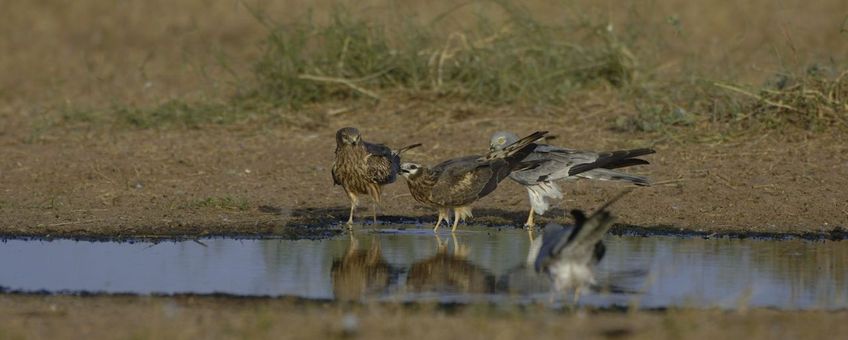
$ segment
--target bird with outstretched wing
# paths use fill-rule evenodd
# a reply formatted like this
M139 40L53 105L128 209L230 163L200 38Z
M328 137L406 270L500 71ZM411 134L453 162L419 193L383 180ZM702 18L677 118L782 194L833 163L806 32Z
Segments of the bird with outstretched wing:
M512 143L498 150L494 150L485 155L479 156L468 156L451 159L431 167L427 167L414 163L402 163L401 168L401 175L406 179L410 192L415 200L438 209L438 218L433 231L438 230L442 220L450 221L449 210L453 211L453 218L452 232L456 230L458 222L472 216L470 204L494 191L497 187L499 182L506 178L513 171L539 166L538 161L523 162L534 142L543 137L548 132L538 131Z
M527 189L531 206L525 226L531 228L535 226L534 213L542 216L549 207L548 198L561 199L562 194L556 182L560 180L589 179L625 182L641 186L651 185L646 177L624 173L615 169L650 163L638 157L654 153L654 149L646 148L605 152L584 151L564 148L535 142L522 160L526 162L540 162L539 166L512 172L509 177ZM509 132L496 132L490 139L490 148L492 152L502 150L517 140L517 135Z

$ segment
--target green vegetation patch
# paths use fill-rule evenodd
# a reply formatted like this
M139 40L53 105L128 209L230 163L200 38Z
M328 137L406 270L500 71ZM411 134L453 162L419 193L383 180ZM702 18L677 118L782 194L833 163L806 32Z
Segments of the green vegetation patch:
M512 15L503 22L494 23L481 16L477 17L475 28L460 32L442 33L436 29L438 21L425 25L408 24L401 27L389 27L352 16L344 8L336 8L327 24L318 25L309 19L298 23L276 24L266 23L269 33L262 56L254 67L257 84L245 97L293 108L297 108L306 103L353 98L381 99L381 90L426 91L487 104L536 103L561 103L572 92L594 82L603 81L619 86L629 83L633 78L638 64L635 56L615 35L612 29L603 25L543 25L522 8L508 3L499 3Z
M668 134L710 124L740 130L756 127L775 129L790 127L815 130L848 127L846 72L824 72L822 68L811 68L799 76L780 76L777 82L746 87L731 80L718 81L719 75L688 74L662 75L655 71L662 63L662 54L645 47L658 35L642 27L649 26L648 19L635 14L626 27L616 30L611 23L578 14L554 23L544 23L519 4L507 0L491 2L506 16L495 20L489 15L467 16L465 28L452 31L444 30L442 20L454 13L449 11L428 22L420 22L414 18L390 24L355 15L342 6L332 7L326 20L316 20L310 13L292 22L276 22L264 11L246 5L256 19L267 28L268 35L252 68L253 77L248 81L238 81L231 97L202 101L170 100L152 107L126 107L118 105L108 110L63 109L63 120L90 123L105 121L138 128L179 127L193 128L208 124L225 124L257 118L290 126L309 128L324 126L328 120L326 110L314 109L324 103L355 101L375 102L397 94L432 94L434 98L458 103L467 102L488 106L558 105L568 103L574 93L598 88L614 89L604 94L632 108L631 113L617 117L613 126L621 130ZM680 30L680 24L673 16L669 21L671 29ZM845 69L835 64L834 70Z

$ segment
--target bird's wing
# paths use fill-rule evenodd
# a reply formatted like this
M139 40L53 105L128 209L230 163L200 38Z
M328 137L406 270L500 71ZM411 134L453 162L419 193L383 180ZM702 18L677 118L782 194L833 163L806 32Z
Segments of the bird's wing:
M592 174L588 173L594 169L612 169L649 163L643 159L634 158L655 152L651 149L644 149L624 150L598 153L590 151L583 151L540 144L535 148L534 152L527 156L525 160L545 160L538 167L531 169L515 172L511 177L524 185L531 185L536 182L557 180L575 176L597 179L607 179L602 175L609 175L610 179L617 180L626 180L639 184L647 181L636 178L624 178L623 173L598 171Z
M579 262L588 264L594 261L597 249L597 245L612 225L614 218L608 211L601 211L587 218L583 213L578 210L573 210L572 213L578 223L575 227L574 231L565 239L560 239L552 249L554 257L563 259L568 258Z
M548 224L545 227L541 236L541 244L538 248L538 253L535 254L534 265L535 269L540 272L545 269L548 263L554 259L555 254L554 250L562 240L567 240L568 236L573 232L574 228L566 228L557 224Z
M334 185L341 185L341 181L336 172L336 162L335 160L331 169L331 174L333 179Z
M507 162L501 159L484 161L475 155L447 161L434 167L431 173L436 176L434 185L431 192L431 197L434 202L448 206L459 206L469 204L477 199L486 195L495 189L500 181L509 175L509 166Z
M606 248L602 245L598 246L604 236L612 225L615 219L607 209L611 205L627 194L632 191L632 187L622 191L607 202L591 215L587 217L582 211L576 209L571 211L576 223L573 232L568 235L567 239L560 239L552 249L554 256L560 258L567 258L576 259L580 261L599 261Z
M363 145L368 153L372 155L387 156L392 154L392 150L387 146L383 144L379 144L366 142L363 142Z
M394 182L400 169L400 157L389 148L382 144L375 144L362 142L368 154L366 162L367 166L367 172L370 179L377 184L388 184Z
M641 164L647 164L647 161L635 158L654 153L655 151L649 148L643 148L641 149L623 150L598 153L598 157L595 161L588 163L584 163L576 165L569 169L569 174L574 175L594 169L599 168L612 169Z
M539 143L533 151L522 160L526 162L530 161L539 162L538 166L524 170L515 171L510 177L523 185L532 185L539 182L553 181L569 177L569 169L577 164L586 163L590 163L597 159L597 154L593 153L576 150L560 148Z

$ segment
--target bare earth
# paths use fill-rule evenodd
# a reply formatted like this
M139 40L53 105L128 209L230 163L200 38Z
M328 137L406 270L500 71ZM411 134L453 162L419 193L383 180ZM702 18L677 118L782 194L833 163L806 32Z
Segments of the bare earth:
M384 104L337 116L327 127L306 131L248 123L228 127L212 126L203 129L131 130L56 129L40 135L35 143L25 143L28 131L4 131L0 137L0 210L4 216L0 230L4 236L157 236L227 234L319 235L328 223L345 220L348 201L340 187L333 187L329 171L334 151L334 131L343 126L358 126L366 139L397 147L418 141L425 145L406 154L406 159L431 164L447 158L485 152L489 134L505 128L522 134L544 128L558 137L550 143L576 148L599 150L653 146L649 136L610 131L603 115L552 116L513 111L479 112L472 108L446 108L425 100ZM654 146L658 153L647 157L653 164L628 169L633 172L648 175L657 185L637 189L613 207L620 223L648 228L667 227L710 232L744 231L748 232L817 233L839 232L848 222L848 147L843 136L823 134L809 137L797 132L795 136L765 136L715 144L662 141ZM505 226L521 226L528 206L525 190L507 179L496 192L475 204L475 223ZM594 209L625 186L620 184L582 180L563 184L567 198L541 220L569 221L564 212L571 208ZM423 225L434 222L435 212L413 201L403 180L399 180L384 190L383 221L416 221ZM360 222L370 213L367 199L358 212Z
M630 170L650 177L658 184L635 190L612 208L621 224L616 230L663 231L678 230L703 233L785 233L845 239L848 216L848 148L845 135L831 132L762 131L721 138L707 121L685 129L686 141L660 134L622 133L608 129L618 119L635 115L634 107L619 102L619 93L603 86L587 89L562 108L489 108L426 94L381 93L385 100L376 105L360 102L327 104L303 109L331 113L308 130L289 126L285 114L268 119L268 114L234 124L181 128L145 129L61 120L64 114L91 109L149 108L174 99L198 102L227 98L246 87L268 32L246 5L257 5L272 19L300 18L314 5L319 18L338 1L116 1L88 0L84 1L7 1L0 17L0 238L25 236L82 238L238 236L322 237L339 231L347 213L348 199L329 177L337 128L357 126L367 140L396 147L421 141L425 146L408 153L407 159L432 164L447 158L484 152L490 133L501 129L523 134L544 129L559 137L552 144L594 150L653 146L658 152L648 157L652 164ZM533 306L517 309L475 305L454 307L325 303L269 299L243 299L220 297L62 296L8 293L0 291L0 339L39 338L336 338L359 334L366 338L589 338L827 338L846 333L846 311L787 312L764 310L573 311L557 313ZM846 54L846 1L767 0L702 2L667 0L622 6L619 0L578 0L573 7L583 15L601 14L619 31L635 13L650 43L634 46L646 68L656 67L657 76L699 70L718 79L738 72L741 80L757 85L781 71L787 62L803 69ZM519 227L528 209L526 191L507 179L497 191L475 204L472 223ZM465 26L460 13L473 14L476 6L457 7L457 1L359 1L353 9L378 18L403 17L394 12L398 3L424 22L447 11L458 11L445 33ZM582 181L562 185L567 198L540 220L568 222L567 209L595 209L624 186L618 184ZM428 228L436 213L413 201L402 179L386 188L381 221L414 222ZM567 6L551 1L522 1L543 19L558 22ZM367 200L358 214L360 222L368 215Z
M207 338L281 338L290 339L339 338L357 336L367 339L399 338L416 339L461 339L572 338L704 339L726 338L769 339L831 338L834 334L844 334L848 329L844 321L848 312L783 312L768 310L727 311L682 309L662 312L640 311L624 312L581 310L553 314L538 306L530 306L520 309L502 309L476 305L444 309L429 305L410 306L373 304L345 305L283 300L179 297L158 297L146 298L101 296L82 299L68 296L23 296L0 294L0 338L85 338L89 339L114 338L186 339Z
M270 234L297 237L326 235L328 223L346 219L347 199L339 187L333 187L329 172L334 146L333 132L344 126L357 126L368 140L398 147L419 141L425 146L407 154L408 159L431 164L447 158L484 152L491 132L507 129L521 134L544 129L557 136L553 144L593 150L654 146L658 153L648 157L652 164L631 169L651 177L659 185L634 191L613 208L623 225L708 232L753 232L818 233L840 238L848 224L848 145L842 133L785 131L747 133L722 139L679 140L661 135L623 133L610 130L616 120L636 114L632 105L622 103L616 90L600 86L583 91L562 107L491 108L423 93L397 95L384 90L382 103L347 102L303 108L311 112L333 112L313 123L318 128L301 130L287 124L284 113L272 124L260 117L233 125L154 129L112 128L107 124L62 122L61 114L91 108L153 107L174 98L195 101L226 98L252 78L251 69L269 32L240 1L136 1L125 4L96 0L61 3L17 2L0 16L0 50L8 52L0 65L0 236L116 237L121 236L198 236L210 234ZM678 18L685 35L664 37L668 44L661 51L664 72L684 72L692 62L719 75L739 68L759 81L773 75L785 55L804 66L845 49L845 35L837 27L844 17L845 1L790 1L776 6L770 1L702 5L672 0L646 5L643 19L656 17L665 33L675 32L663 18ZM520 227L528 209L526 191L507 180L496 192L474 204L474 223ZM582 181L564 185L567 199L541 219L567 222L566 211L572 208L593 209L623 187L617 184ZM429 226L436 214L413 201L401 179L385 189L384 222L413 221ZM334 2L297 1L261 5L271 18L294 19L314 4L316 11L327 11ZM580 1L579 12L610 11L609 20L625 21L631 8L614 2ZM456 7L450 0L434 6L429 2L412 2L408 9L426 19ZM540 17L561 21L564 7L545 2L526 2ZM390 7L377 0L353 8L379 16ZM698 135L716 127L701 121L681 135ZM367 200L358 215L367 215Z

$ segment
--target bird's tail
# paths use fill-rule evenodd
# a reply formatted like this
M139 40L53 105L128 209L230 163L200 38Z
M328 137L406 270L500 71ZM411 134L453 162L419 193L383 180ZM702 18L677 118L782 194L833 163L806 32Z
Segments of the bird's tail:
M583 178L598 180L616 181L625 182L641 186L648 186L651 184L648 178L641 176L624 173L617 171L604 168L599 168L591 170L579 174L576 176Z
M417 143L415 144L409 145L399 149L396 152L395 150L395 154L399 156L403 154L405 152L411 149L422 146L422 144L421 143Z
M561 250L560 248L566 245L575 249L579 249L583 247L594 247L603 237L611 227L615 219L607 209L610 205L614 203L622 197L632 191L632 187L623 191L608 201L591 215L587 217L582 211L576 209L571 211L571 213L575 219L575 227L565 242L561 242L553 251L554 255Z
M573 176L595 169L613 169L644 164L649 164L649 162L645 160L637 158L638 157L650 154L655 153L655 150L648 148L640 148L642 149L623 150L600 153L595 161L590 163L577 164L569 169L569 176Z
M516 141L500 150L496 150L489 153L485 158L488 160L499 158L511 158L517 154L522 153L535 142L543 138L548 132L546 131L537 131L529 135ZM525 155L514 158L523 159Z

